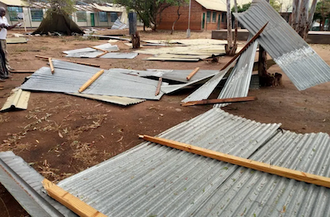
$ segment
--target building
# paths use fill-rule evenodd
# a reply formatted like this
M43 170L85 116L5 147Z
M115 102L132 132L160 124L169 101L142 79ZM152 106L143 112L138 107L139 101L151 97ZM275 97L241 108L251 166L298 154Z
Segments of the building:
M119 5L109 4L100 5L96 4L87 4L79 1L75 7L77 11L70 16L80 27L94 26L99 27L111 27L114 22L120 17L121 22L126 23L128 19L125 7ZM23 20L24 24L22 25L25 27L38 27L45 16L46 12L49 7L49 4L41 2L36 2L29 5L26 1L20 0L0 0L0 6L6 8L7 12L6 16L9 23L13 24Z
M191 0L191 8L190 29L203 31L204 30L212 30L225 29L227 24L226 13L226 4L219 0ZM171 6L163 11L161 15L161 21L157 29L170 30L174 22L178 17L177 13L178 7L176 6ZM175 30L188 30L189 4L185 4L184 6L181 6L179 11L180 15L180 19L176 22L175 26Z

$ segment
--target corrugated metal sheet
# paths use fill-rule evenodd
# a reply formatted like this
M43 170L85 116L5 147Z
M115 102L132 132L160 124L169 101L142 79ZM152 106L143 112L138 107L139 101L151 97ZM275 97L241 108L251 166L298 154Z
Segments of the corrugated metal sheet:
M216 87L227 72L230 68L231 67L228 67L224 70L222 70L218 73L212 78L199 88L187 97L186 98L181 101L183 102L196 101L200 100L207 99Z
M44 178L31 167L21 158L17 156L11 152L0 152L0 182L15 198L21 205L31 216L39 217L54 216L52 217L67 216L77 216L68 209L52 199L42 192L43 188L41 182Z
M104 6L96 4L96 3L91 4L93 5L96 10L108 12L122 12L126 10L126 8L120 5L113 5L112 7L109 5Z
M232 98L239 97L246 97L248 94L254 63L255 56L258 44L259 43L255 41L254 43L250 45L246 51L242 53L238 60L236 64L225 84L218 97L218 99ZM222 107L227 105L229 104L218 104L213 107Z
M132 105L140 103L146 101L143 99L137 99L125 97L112 96L100 95L95 95L79 93L73 93L69 94L72 95L85 98L93 99L101 101L106 102L112 103L124 106Z
M77 93L80 87L94 75L94 74L101 69L76 64L63 61L54 61L55 73L51 75L50 68L43 67L30 76L30 79L20 87L25 90L45 91L71 93ZM156 96L155 95L158 82L153 80L149 79L112 72L106 70L96 81L83 92L87 94L101 95L120 96L133 98L159 100L162 96L163 92ZM81 69L81 71L73 70L69 69L75 65L77 65L77 69ZM62 68L57 68L58 64L60 64ZM66 65L68 66L67 70L63 69Z
M128 24L127 26L126 24L121 22L119 18L114 22L114 23L111 28L112 29L127 29L128 28Z
M215 191L213 196L209 198L207 205L200 208L194 215L199 216L303 216L328 216L330 209L329 205L330 201L330 189L278 176L240 167ZM329 135L323 133L302 135L290 132L285 132L278 134L252 156L251 159L271 164L327 177L330 177L330 142Z
M204 157L145 142L140 145L111 159L75 175L62 181L58 185L108 216L188 216L195 212L198 208L206 205L209 198L214 195L214 191L222 185L237 168L227 163L221 162ZM279 124L262 124L231 115L217 108L215 108L191 120L178 125L159 135L162 137L187 143L243 157L249 157L278 131Z
M226 9L226 5L225 1L213 0L196 0L196 2L197 2L203 6L205 8L210 10L221 11L225 11L223 12L227 11Z
M330 66L322 60L319 56L289 25L265 0L254 0L248 10L243 13L234 14L235 16L244 27L248 29L250 33L254 34L268 21L269 23L259 38L258 41L287 75L299 90L303 90L322 83L330 81Z
M62 52L68 55L65 57L77 57L84 58L82 57L89 58L94 58L100 54L104 53L103 52L92 48L82 48L80 49L71 50L65 51ZM94 47L105 50L110 51L108 52L114 51L118 51L119 49L117 45L112 45L108 43L107 44L97 45L99 46L94 46Z
M100 58L104 58L119 59L131 59L135 58L138 54L139 53L132 53L134 52L128 53L121 53L118 52L114 53L108 53L100 57Z
M19 109L27 109L28 103L30 96L30 92L26 91L22 91L21 89L15 89L11 91L13 92L12 93L3 106L0 111L6 111L12 109L12 110Z

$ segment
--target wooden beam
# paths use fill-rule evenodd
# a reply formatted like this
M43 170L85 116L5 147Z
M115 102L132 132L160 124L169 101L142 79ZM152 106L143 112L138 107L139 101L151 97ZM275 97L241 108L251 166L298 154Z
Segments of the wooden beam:
M89 47L94 49L97 50L104 52L109 52L106 50L95 47L91 46Z
M105 51L105 52L96 56L95 58L98 58L108 53L108 51Z
M158 84L157 87L155 94L155 96L159 95L161 88L162 82L162 78L159 78Z
M263 31L267 25L268 23L268 22L256 33L257 34L253 36L245 45L229 62L220 70L222 70L226 69L231 63L237 59L237 57L239 57L250 45L252 43L256 40Z
M12 70L11 73L34 73L36 70L29 69L25 70L20 70L14 69L16 70Z
M82 62L70 60L64 60L66 61L78 64L83 65L91 66L96 67L100 67L100 65L89 63Z
M82 85L78 91L80 93L82 92L87 88L97 79L104 73L104 70L103 69L101 70L92 76L86 83Z
M330 188L330 178L307 173L282 167L272 165L252 160L231 155L219 152L214 151L199 147L166 139L162 138L153 137L146 135L139 135L139 137L145 140L181 150L200 155L215 159L229 163L264 172L280 176L305 182Z
M50 58L48 59L51 70L51 72L53 75L55 70L52 62L52 58Z
M235 103L242 102L253 101L257 99L257 97L251 96L249 97L240 97L234 98L216 99L206 99L198 101L191 101L184 103L180 104L183 106L203 105L209 104L213 104L230 103Z
M50 58L48 57L38 55L35 55L35 57L47 60Z
M194 69L186 78L188 81L198 72L200 68L198 67Z
M59 187L53 183L46 179L44 179L42 183L49 196L51 197L80 216L85 217L105 217L107 216L103 214L79 199L68 192Z

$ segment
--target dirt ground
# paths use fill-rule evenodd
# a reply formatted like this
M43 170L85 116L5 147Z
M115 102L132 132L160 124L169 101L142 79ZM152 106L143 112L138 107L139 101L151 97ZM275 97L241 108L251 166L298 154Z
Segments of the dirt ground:
M181 107L179 102L195 89L189 89L170 95L166 95L159 101L148 101L127 107L56 93L33 92L30 98L28 110L0 113L0 151L12 151L17 155L21 157L46 178L56 182L77 173L112 157L137 145L142 142L137 135L141 134L156 135L169 128L194 117L213 107L209 105L205 106ZM269 123L282 123L282 128L299 133L325 132L330 134L330 83L322 84L299 92L278 66L274 65L268 71L283 73L282 86L264 88L249 91L249 96L256 96L258 100L251 102L230 105L223 109L227 112L260 122ZM35 55L47 56L57 59L65 59L61 51L87 47L107 43L100 40L84 40L80 37L41 37L29 36L28 44L12 44L8 45L10 63L13 68L35 70L47 65L46 61L35 58ZM120 68L143 69L153 68L166 69L192 69L197 68L218 70L228 61L230 57L222 57L218 63L214 63L203 61L191 63L187 62L176 62L144 61L150 55L140 55L131 60L121 59L75 59L77 60L101 65L101 68ZM0 185L0 217L11 216L29 216L1 184ZM19 86L29 74L15 73L12 78L0 83L4 87L0 92L0 105L3 105L12 89ZM172 35L165 31L152 32L141 32L141 39L185 39L186 32L176 32ZM313 49L330 65L330 45L312 45ZM211 32L192 32L191 38L211 38ZM127 30L118 31L106 30L97 34L128 34ZM116 43L122 52L130 52L130 48L120 41ZM211 97L216 98L219 89ZM10 31L9 33L21 33L20 31Z

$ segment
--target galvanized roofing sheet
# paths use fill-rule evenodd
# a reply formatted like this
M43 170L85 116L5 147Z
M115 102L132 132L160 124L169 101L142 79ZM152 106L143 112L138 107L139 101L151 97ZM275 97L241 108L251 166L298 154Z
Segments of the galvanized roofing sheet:
M303 90L322 83L330 81L330 68L328 64L322 60L318 54L304 41L274 9L264 0L254 0L248 10L242 13L234 14L242 25L250 31L250 33L255 34L267 22L269 22L262 34L258 39L258 41L287 75L299 90Z
M235 66L225 84L218 97L220 99L229 98L242 97L246 97L248 94L252 73L254 62L256 52L258 44L259 43L255 41L254 43L250 45L246 51L240 56ZM222 107L227 105L229 104L216 104L215 107Z
M132 105L140 103L146 101L143 99L137 99L125 97L111 96L101 95L97 95L78 93L71 93L70 95L92 99L98 100L100 101L112 103L124 106Z
M139 146L62 181L58 185L81 199L101 212L109 216L148 216L152 215L163 216L185 216L190 215L208 204L209 198L213 196L216 189L220 187L238 167L223 162L158 145L144 142ZM248 158L278 131L279 124L262 124L231 115L217 108L215 108L191 120L178 125L159 135L162 137L187 143L210 149Z
M0 182L14 197L21 205L31 216L39 217L54 216L52 217L67 216L77 216L66 208L42 192L43 188L41 182L44 178L31 167L21 158L17 156L12 152L0 152Z
M65 57L81 57L90 58L94 58L100 54L104 53L103 52L92 48L82 48L80 49L71 50L65 51L62 52L68 55ZM108 43L106 44L104 44L96 46L94 47L101 49L109 51L109 52L114 51L118 51L119 49L117 45L112 45Z
M229 66L227 69L219 71L217 74L208 81L195 91L187 97L186 98L182 100L182 102L195 101L200 100L207 99L216 87L227 72L229 70Z
M126 24L121 22L119 18L114 22L114 23L111 28L112 29L127 29L128 28L128 24L127 26Z
M327 216L330 211L330 189L302 182L241 167L239 167L214 193L209 199L206 206L201 207L194 215L199 216L303 216ZM323 176L330 177L330 139L328 134L323 133L302 135L290 132L286 132L278 134L251 156L251 159L271 164L305 172Z
M71 93L77 93L80 87L94 75L100 69L56 60L58 61L54 61L55 72L53 75L48 67L43 67L30 76L30 79L20 87L25 90L45 91ZM163 92L156 96L155 93L159 82L149 79L112 72L106 71L92 84L83 92L87 94L119 96L143 99L159 100L163 94ZM76 65L78 69L74 70L69 69ZM79 68L82 71L78 71Z

